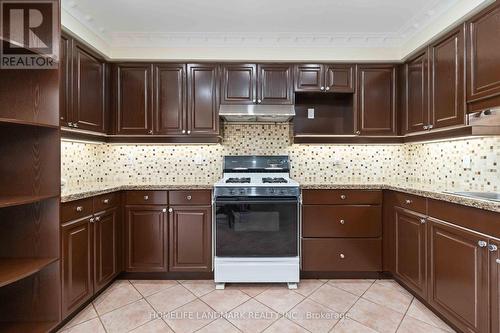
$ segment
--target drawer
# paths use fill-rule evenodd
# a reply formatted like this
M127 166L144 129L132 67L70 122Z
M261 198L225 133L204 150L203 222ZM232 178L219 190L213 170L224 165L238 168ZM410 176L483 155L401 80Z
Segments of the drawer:
M422 214L427 214L427 200L426 198L400 192L396 192L394 196L395 200L394 202L395 206L401 207L407 209L415 211Z
M382 203L382 191L378 190L305 190L302 192L303 198L303 203L306 204L316 205L325 204L342 204L353 205L358 204L377 205Z
M382 246L381 239L358 239L336 238L328 239L302 239L302 258L303 262L302 267L302 271L345 271L349 272L356 271L361 271L370 272L382 270L382 258L381 254Z
M167 205L168 201L167 196L167 191L145 191L140 190L136 191L126 191L126 205L142 205L144 204L149 205Z
M97 196L93 198L94 212L98 212L112 208L118 206L120 203L120 197L118 192L113 192L115 193L110 193Z
M90 198L83 199L64 203L61 204L61 222L66 222L82 218L83 217L88 216L93 214L93 200L94 199Z
M382 233L381 212L381 206L357 205L303 205L303 237L380 237Z
M186 190L182 190L180 191L169 191L169 205L211 205L211 190L191 190L193 191Z

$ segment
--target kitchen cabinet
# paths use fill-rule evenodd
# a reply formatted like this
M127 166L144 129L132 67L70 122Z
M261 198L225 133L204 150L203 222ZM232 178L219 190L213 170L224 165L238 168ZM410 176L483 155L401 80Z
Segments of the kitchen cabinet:
M500 106L500 35L497 31L500 31L500 3L496 2L484 10L470 19L466 22L467 44L467 102L469 111L476 111Z
M184 135L186 132L187 112L186 89L186 65L182 64L159 64L154 66L153 72L154 74L154 133L164 135Z
M218 114L219 108L219 72L217 64L187 64L187 71L188 89L187 87L188 102L187 129L186 134L195 136L198 135L207 136L219 134L219 118Z
M490 332L500 332L500 249L500 240L496 239L490 239L488 247L489 251L490 279Z
M258 64L257 67L258 73L257 96L257 104L293 104L294 97L293 92L293 82L292 69L291 65L285 64Z
M425 299L427 294L427 231L427 221L425 215L406 209L399 207L395 207L394 211L395 217L395 273L406 285L409 288L420 296Z
M409 133L427 130L429 125L429 111L428 94L429 90L428 85L428 55L427 50L424 51L408 61L405 65L406 82L405 89L406 102L405 105L405 133Z
M222 104L253 104L257 102L257 65L253 64L224 64L222 70Z
M125 270L128 272L167 272L167 211L166 206L156 205L141 205L139 206L126 206L125 245Z
M119 240L118 236L119 232L119 225L117 207L109 210L103 211L95 214L93 227L94 231L94 268L94 289L96 292L108 284L118 273L118 263L119 257L118 253L119 247Z
M300 64L295 66L295 92L328 92L353 93L355 89L355 68L353 65L333 64Z
M115 134L124 135L144 135L153 134L153 129L152 122L153 118L152 111L152 69L150 64L132 63L134 64L116 64L113 69L114 85L113 90L115 95L112 100L114 104L115 128L114 127Z
M60 123L61 126L69 126L68 122L69 122L71 106L71 76L72 62L71 55L72 39L65 35L61 35L60 42L60 62L59 67L60 79L59 84L60 82L59 95L60 101L59 105Z
M357 123L356 135L370 135L374 136L393 135L397 135L396 120L396 67L392 65L359 65L357 71L358 92Z
M488 239L481 234L473 232L450 223L429 217L429 259L430 279L429 304L457 326L460 330L470 332L488 332L488 252L486 248Z

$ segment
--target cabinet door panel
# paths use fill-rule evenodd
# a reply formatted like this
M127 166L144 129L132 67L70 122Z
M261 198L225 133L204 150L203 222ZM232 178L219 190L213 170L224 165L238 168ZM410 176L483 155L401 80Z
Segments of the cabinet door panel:
M490 310L491 320L491 332L500 332L500 240L490 240L490 246L495 246L497 250L492 250L490 253L490 294L491 306Z
M319 92L321 87L324 86L324 69L323 65L317 64L301 64L295 66L295 91L315 91Z
M167 65L154 65L154 72L155 96L154 104L155 134L172 135L177 135L184 134L186 130L186 98L185 94L186 88L186 74L185 65L179 64L171 64Z
M73 121L78 127L82 129L100 132L104 132L104 112L105 108L104 103L104 63L88 52L75 42L72 53L73 57L73 104L72 113Z
M92 274L92 261L91 234L89 216L78 220L69 222L63 225L61 229L62 237L62 269L63 295L62 308L64 317L75 310L93 295Z
M151 65L132 64L134 65L117 65L115 74L116 84L116 107L117 134L123 134L142 135L147 134L152 130L151 99L150 93L151 89Z
M257 85L258 89L257 95L262 104L293 104L293 86L291 66L290 65L268 64L258 65L258 83Z
M428 94L428 59L427 52L424 52L408 62L406 65L406 103L405 107L406 111L406 132L408 133L420 131L424 131L424 126L429 126Z
M431 122L434 128L457 125L465 124L464 66L464 38L463 29L459 28L449 36L442 40L430 46L431 89Z
M96 292L103 287L114 278L117 274L118 239L117 236L118 229L117 210L113 209L101 214L96 215L96 221L94 225L94 287Z
M326 91L332 92L336 92L347 93L354 92L354 83L355 79L354 74L354 66L350 65L325 65L325 87Z
M216 64L188 64L188 129L191 135L218 135L219 131L219 122L218 111L219 106L218 87L218 68Z
M170 249L169 253L170 259L169 267L170 271L189 271L206 272L211 271L211 258L212 254L211 235L211 207L207 206L189 207L172 206L173 211L170 215Z
M396 80L396 72L394 66L386 66L364 65L359 67L358 72L358 90L359 94L358 107L358 129L362 135L396 135L396 115L395 102Z
M480 235L454 226L433 218L429 218L430 224L430 240L429 244L430 260L430 282L429 303L463 331L472 332L487 332L487 309L488 305L487 284L487 249L478 247L478 242L486 240Z
M467 101L470 102L500 95L500 34L498 33L500 29L500 3L490 7L473 18L467 23L467 27L469 36L468 40L467 77L468 81L467 88Z
M164 208L157 206L127 206L126 211L126 271L133 272L163 272L167 270L166 220L165 215Z
M421 297L426 298L427 286L426 253L426 216L396 206L395 211L395 248L396 258L395 262L396 266L395 271L396 275L409 287L415 292L419 294Z
M229 64L224 66L222 75L222 104L252 104L256 102L256 64Z
M60 126L68 126L68 124L71 120L71 70L72 66L71 51L71 47L72 39L64 35L61 35L60 44L60 90L59 94L60 98Z

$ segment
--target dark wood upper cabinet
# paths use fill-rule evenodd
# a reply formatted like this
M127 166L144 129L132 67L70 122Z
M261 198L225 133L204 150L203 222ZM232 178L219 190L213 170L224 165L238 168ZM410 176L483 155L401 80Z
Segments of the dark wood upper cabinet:
M500 3L496 3L475 16L466 23L467 35L467 101L469 103L469 110L479 110L500 105L500 32Z
M221 104L253 104L257 102L256 92L257 78L257 69L255 64L225 64L222 69L222 89Z
M427 274L426 265L427 249L426 216L400 207L395 207L394 211L395 217L395 274L410 288L416 293L425 299L427 292Z
M160 65L154 65L154 114L155 134L170 135L181 135L186 133L187 110L186 99L186 66L183 64L162 64Z
M61 227L62 257L62 308L63 316L70 314L86 301L93 295L92 272L92 252L91 241L92 237L91 232L90 215L81 219L68 222Z
M105 63L86 50L77 42L73 42L72 54L73 60L73 73L72 77L73 81L72 98L73 103L72 110L72 118L73 126L82 129L99 132L104 132L105 102Z
M295 84L295 91L302 92L311 91L315 92L321 91L320 89L324 84L324 66L320 64L299 64L294 66L295 70L294 78Z
M169 237L169 271L185 271L210 272L212 267L211 220L211 206L171 206L169 226L170 224Z
M118 273L118 246L119 242L118 237L118 224L117 207L98 214L94 217L95 221L93 225L94 229L94 290L96 292L108 284Z
M490 332L500 332L500 240L490 240L489 244L490 256L490 301L491 299L490 308L490 319L491 327Z
M405 128L406 133L416 132L426 130L428 129L429 122L428 93L428 54L426 50L407 62L405 66L406 79L405 92L406 99L405 108L405 117L406 121Z
M257 102L264 104L293 104L293 82L292 69L291 65L285 64L257 64L258 73L257 94Z
M488 271L487 267L488 261L487 249L478 245L480 241L488 241L481 235L433 218L429 218L430 236L429 248L430 262L430 278L429 303L437 310L446 317L463 332L488 332L488 292L487 279Z
M330 92L349 93L354 92L355 88L355 69L353 65L343 65L340 64L336 65L325 65L325 90Z
M392 65L360 65L357 70L358 74L357 83L358 81L358 102L357 113L358 115L357 134L366 135L396 135L396 68Z
M430 78L430 124L435 128L440 128L450 126L465 124L465 103L464 80L465 71L464 54L464 28L460 27L442 39L429 46Z
M161 206L154 206L142 205L140 206L126 206L125 245L125 255L126 261L125 266L125 270L129 272L167 272L167 228L166 209Z
M72 40L68 37L64 35L61 35L60 42L60 65L59 69L60 75L60 87L59 91L60 103L59 111L60 117L60 126L68 126L69 119L72 117L70 116L71 110L71 75L72 61L71 56Z
M115 85L114 90L115 95L114 102L114 106L116 121L115 129L117 134L132 135L142 135L153 134L152 122L151 73L152 69L150 64L119 64L115 65L114 72Z
M194 135L218 135L219 131L219 118L218 114L219 108L219 89L218 64L187 64L188 86L188 122L187 134Z

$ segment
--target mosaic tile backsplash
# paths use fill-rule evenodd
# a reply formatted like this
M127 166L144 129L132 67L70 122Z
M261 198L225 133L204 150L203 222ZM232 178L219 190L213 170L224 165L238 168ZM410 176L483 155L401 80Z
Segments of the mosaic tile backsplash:
M500 137L464 139L438 142L398 145L293 145L290 134L291 130L289 124L253 124L249 125L225 124L224 129L224 138L222 144L214 145L118 145L71 142L62 141L62 178L67 179L67 185L97 182L121 182L147 184L191 183L210 184L219 179L222 173L222 158L226 155L271 155L282 154L290 156L292 168L291 173L292 177L301 183L359 183L416 184L451 189L493 191L499 191L500 187ZM463 163L464 156L470 156L470 166Z

